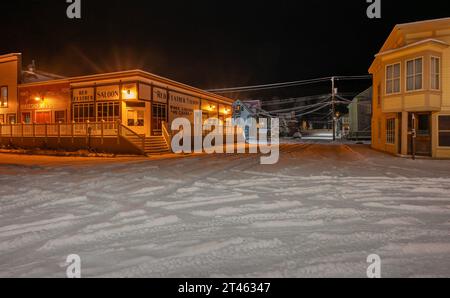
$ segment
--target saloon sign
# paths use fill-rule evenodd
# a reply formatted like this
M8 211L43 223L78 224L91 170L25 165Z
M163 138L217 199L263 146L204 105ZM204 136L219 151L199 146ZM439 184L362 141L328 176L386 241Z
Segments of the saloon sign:
M117 84L116 86L105 86L97 87L97 93L96 91L97 101L119 100L120 98L120 88Z

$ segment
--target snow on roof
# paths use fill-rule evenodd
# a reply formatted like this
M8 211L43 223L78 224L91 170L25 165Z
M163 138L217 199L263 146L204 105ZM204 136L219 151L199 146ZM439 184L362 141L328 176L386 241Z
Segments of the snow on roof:
M41 71L35 71L25 70L27 71L22 71L22 83L31 83L42 82L51 81L59 79L64 79L65 77L58 75Z

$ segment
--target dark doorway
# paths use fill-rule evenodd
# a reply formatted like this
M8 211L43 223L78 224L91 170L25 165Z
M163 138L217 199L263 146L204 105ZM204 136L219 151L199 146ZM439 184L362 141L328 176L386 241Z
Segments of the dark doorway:
M421 112L419 113L410 113L408 121L410 132L414 128L416 132L416 142L415 146L416 150L416 155L423 156L431 156L432 152L432 143L431 134L432 130L431 128L432 124L431 119L431 112ZM409 150L409 154L412 154L412 139L411 135L408 136Z

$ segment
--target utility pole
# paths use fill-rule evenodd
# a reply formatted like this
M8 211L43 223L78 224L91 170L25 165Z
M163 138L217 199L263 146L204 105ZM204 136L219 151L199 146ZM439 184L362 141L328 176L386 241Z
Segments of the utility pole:
M336 141L336 125L335 101L336 92L335 87L335 79L334 75L331 79L332 85L332 125L333 137L333 141Z

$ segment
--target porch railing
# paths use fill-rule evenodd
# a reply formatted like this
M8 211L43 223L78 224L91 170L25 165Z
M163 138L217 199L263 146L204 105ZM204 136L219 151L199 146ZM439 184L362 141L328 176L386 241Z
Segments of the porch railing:
M0 140L3 138L24 138L57 138L59 143L62 138L70 138L74 141L74 138L85 137L88 142L91 137L96 138L100 138L103 145L104 141L104 138L117 138L118 146L120 143L120 138L122 137L127 139L136 147L141 151L145 150L145 138L137 134L119 122L107 122L103 121L99 122L90 122L88 121L84 123L78 123L74 122L70 123L54 123L36 124L38 123L27 124L23 123L19 124L0 124Z

